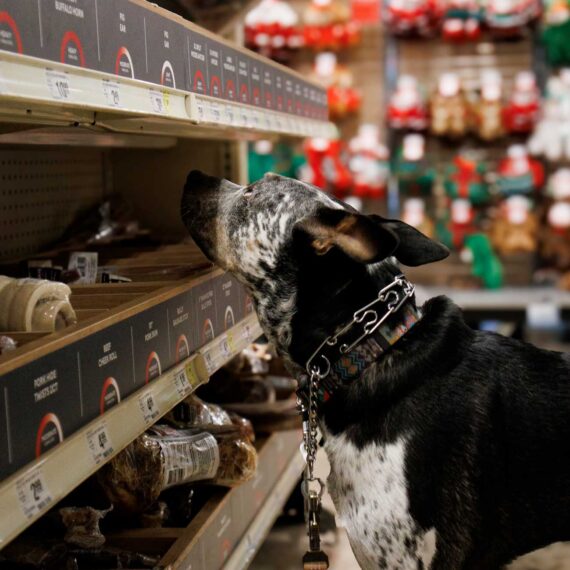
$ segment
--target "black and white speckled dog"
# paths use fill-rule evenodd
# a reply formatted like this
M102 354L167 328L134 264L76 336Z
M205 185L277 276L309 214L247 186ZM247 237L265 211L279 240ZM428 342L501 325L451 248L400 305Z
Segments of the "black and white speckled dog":
M558 540L570 539L570 358L490 333L474 332L464 323L460 310L444 296L426 302L421 320L349 385L342 387L322 405L321 416L331 471L328 482L341 522L346 527L356 558L364 569L495 570L519 555ZM405 265L418 265L444 259L448 250L401 222L361 215L309 185L271 174L246 188L193 171L188 178L182 203L183 220L202 250L219 265L234 273L252 293L262 328L295 372L299 372L321 342L351 320L354 312L378 297L378 292L400 273L395 258Z

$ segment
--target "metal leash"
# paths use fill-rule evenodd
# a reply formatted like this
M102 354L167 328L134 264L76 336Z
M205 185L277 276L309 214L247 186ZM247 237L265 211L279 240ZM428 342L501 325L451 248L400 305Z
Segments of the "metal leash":
M310 372L309 387L309 397L308 408L302 407L303 416L303 435L306 454L306 466L301 487L304 500L305 518L307 526L307 532L309 539L309 549L303 557L303 570L326 570L330 567L328 557L321 549L320 542L320 523L321 501L324 490L324 484L320 479L314 476L314 466L317 450L318 426L318 384L321 376L317 368ZM318 489L313 487L316 482Z

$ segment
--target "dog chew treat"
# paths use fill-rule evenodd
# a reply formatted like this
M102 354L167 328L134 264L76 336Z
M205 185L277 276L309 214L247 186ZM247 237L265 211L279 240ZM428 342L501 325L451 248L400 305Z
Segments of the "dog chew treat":
M75 313L69 301L71 291L69 287L63 283L34 279L13 279L0 277L0 330L19 331L42 331L51 332L68 326L77 322Z
M99 480L111 502L121 510L130 513L141 513L147 510L157 499L164 489L185 483L204 480L224 486L233 486L246 481L253 477L257 466L257 454L255 449L247 439L243 438L237 429L232 426L213 426L208 431L198 430L177 430L165 425L157 425L138 438L99 471Z

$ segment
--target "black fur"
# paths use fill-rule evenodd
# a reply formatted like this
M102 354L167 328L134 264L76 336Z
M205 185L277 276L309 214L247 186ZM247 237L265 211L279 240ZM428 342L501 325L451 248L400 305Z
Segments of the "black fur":
M361 449L372 441L383 445L394 442L403 434L409 434L405 466L410 513L419 529L437 529L437 552L431 570L495 570L520 555L559 540L570 540L570 360L567 355L546 351L495 334L472 331L464 322L460 309L444 296L426 302L423 319L356 382L336 394L323 408L323 418L330 435L344 434ZM260 321L294 370L300 370L316 347L339 327L351 319L352 313L376 297L378 291L402 271L391 259L367 265L352 258L338 246L320 256L311 245L314 236L297 220L312 214L314 204L306 204L306 215L294 218L271 263L260 259L266 266L260 276L249 275L231 267L252 291L260 310ZM398 235L401 261L414 265L417 260L443 257L443 249L396 222L371 218L376 224L384 224ZM287 343L276 333L286 316L279 305L294 287L295 297ZM216 242L211 235L186 218L190 230L203 244ZM381 535L376 534L380 567L386 567ZM210 248L209 255L227 267L228 261ZM282 189L278 179L271 179L276 191ZM186 202L203 200L202 196L187 197ZM406 548L415 547L409 537ZM303 201L311 198L304 190Z

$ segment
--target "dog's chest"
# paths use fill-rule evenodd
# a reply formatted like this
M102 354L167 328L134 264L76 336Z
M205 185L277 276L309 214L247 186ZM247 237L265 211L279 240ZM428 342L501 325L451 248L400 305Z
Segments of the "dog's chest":
M331 467L328 483L330 493L337 511L337 523L346 528L354 553L362 569L381 568L418 570L418 560L423 560L425 568L429 568L433 552L425 558L424 552L429 533L420 530L408 510L408 495L405 474L405 439L398 440L395 444L381 445L372 443L360 449L350 442L344 435L333 437L329 435L326 439L325 448Z

